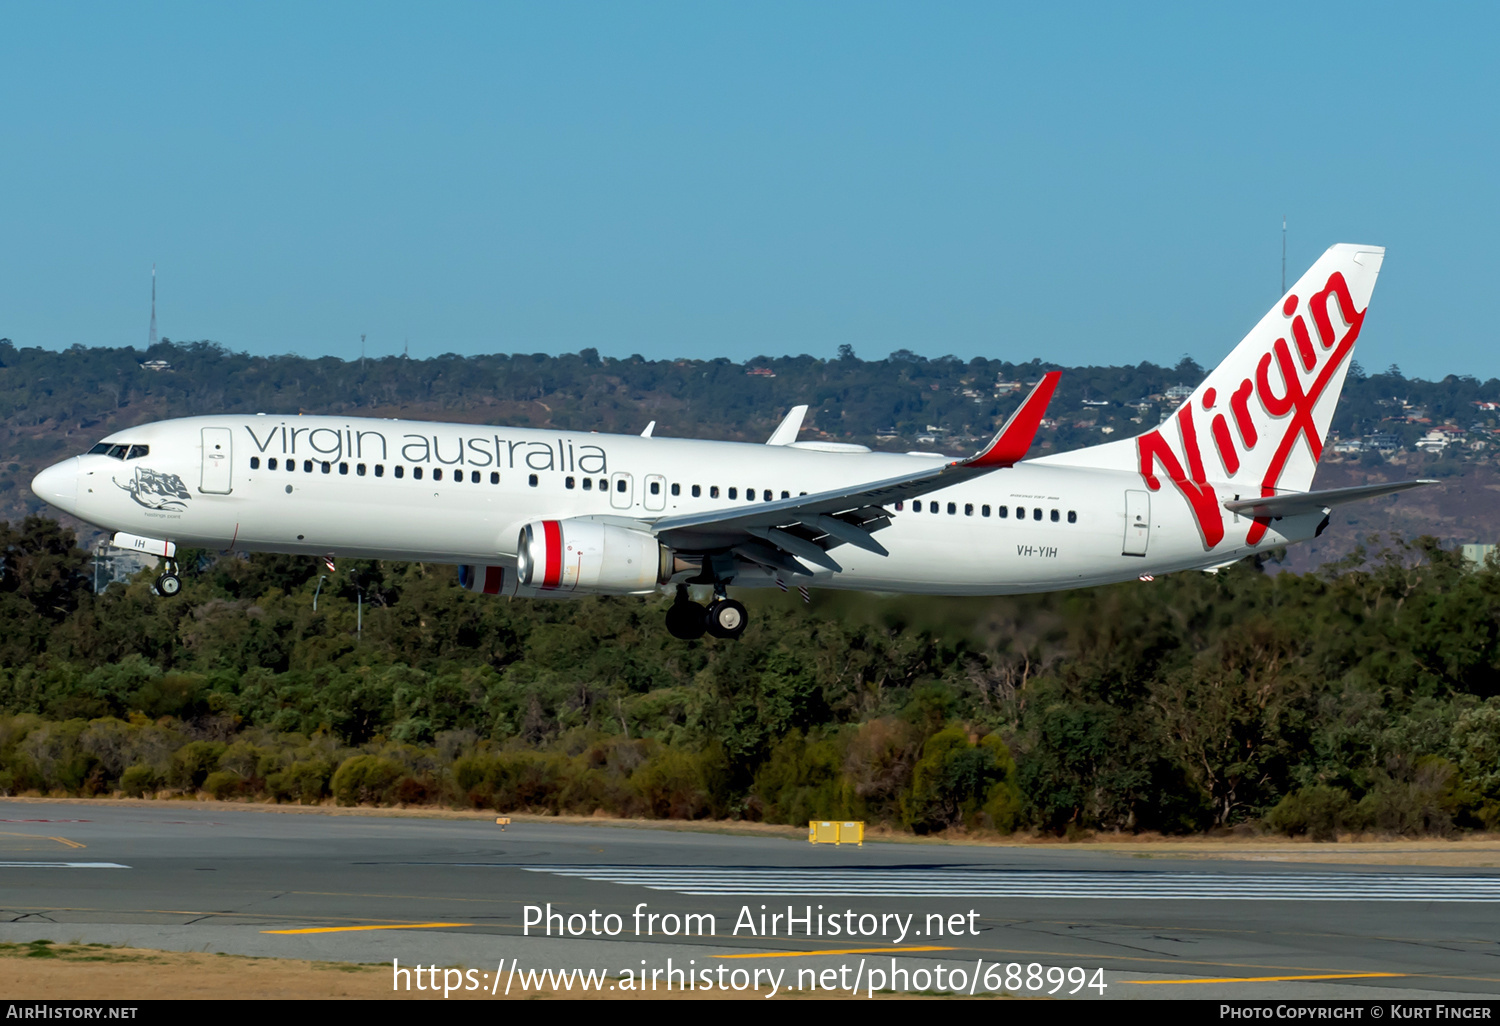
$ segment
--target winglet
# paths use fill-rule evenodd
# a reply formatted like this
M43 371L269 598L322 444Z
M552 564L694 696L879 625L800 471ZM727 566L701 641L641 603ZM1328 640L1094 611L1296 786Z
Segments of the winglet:
M1009 467L1022 460L1029 450L1060 378L1061 371L1047 372L1019 407L1004 424L990 444L982 451L969 459L956 462L958 466L986 469Z
M657 422L652 419L641 433L640 437L647 438L653 437L653 432Z
M784 419L765 444L776 446L784 446L796 441L805 415L808 409L808 405L798 405L790 409Z

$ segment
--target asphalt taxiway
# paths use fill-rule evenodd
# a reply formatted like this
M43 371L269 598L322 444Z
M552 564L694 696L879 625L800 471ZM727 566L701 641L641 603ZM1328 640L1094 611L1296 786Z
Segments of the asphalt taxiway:
M1103 997L1369 998L1500 997L1500 873L1495 870L1153 859L1075 847L914 846L895 842L833 847L791 839L528 821L503 831L487 820L275 813L253 807L0 801L0 941L82 941L290 958L473 967L489 981L515 969L659 970L777 969L850 987L857 962L867 989L872 969L955 969L978 987L1001 980L1011 992L1047 992L1048 969L1080 969L1108 984Z

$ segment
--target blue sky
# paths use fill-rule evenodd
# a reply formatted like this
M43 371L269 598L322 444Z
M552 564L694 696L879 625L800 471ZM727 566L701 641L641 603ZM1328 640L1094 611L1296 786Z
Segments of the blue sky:
M1216 362L1275 300L1281 281L1281 215L1289 217L1289 281L1333 242L1383 243L1390 250L1357 357L1370 370L1397 362L1409 376L1500 375L1500 354L1485 308L1495 283L1497 129L1496 5L1205 5L885 3L78 4L0 4L0 334L24 346L145 345L152 262L159 266L159 332L178 340L210 339L248 352L358 355L363 332L371 355L491 352L577 351L662 358L834 353L845 342L867 359L896 350L1072 363Z

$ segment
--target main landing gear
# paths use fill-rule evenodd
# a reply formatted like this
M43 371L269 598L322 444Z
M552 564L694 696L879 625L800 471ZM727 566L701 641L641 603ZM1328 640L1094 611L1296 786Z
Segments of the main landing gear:
M705 608L689 600L687 584L677 584L675 601L666 614L666 626L671 636L684 640L696 640L706 633L717 638L732 640L741 636L748 625L748 614L743 604L727 597L722 584L715 582L715 596L712 602Z
M170 598L179 594L182 588L182 583L178 573L178 567L175 560L167 560L165 571L155 580L153 590L159 597Z

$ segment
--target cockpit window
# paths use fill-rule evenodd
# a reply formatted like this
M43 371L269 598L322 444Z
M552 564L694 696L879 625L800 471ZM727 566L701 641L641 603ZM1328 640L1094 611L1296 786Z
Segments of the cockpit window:
M101 442L92 447L87 453L92 454L99 454L122 460L141 458L149 454L149 446Z

